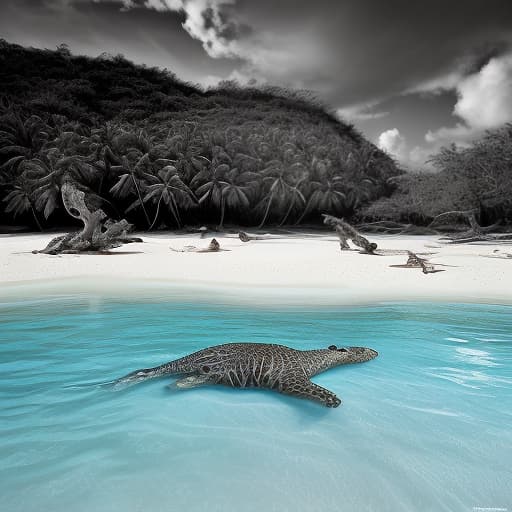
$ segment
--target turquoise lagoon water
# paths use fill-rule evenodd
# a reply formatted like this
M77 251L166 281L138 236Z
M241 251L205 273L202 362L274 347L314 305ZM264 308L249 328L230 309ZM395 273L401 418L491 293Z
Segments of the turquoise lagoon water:
M370 307L272 308L164 301L116 301L85 295L0 303L0 509L7 511L96 511L324 511L469 511L487 508L512 510L512 307L491 305L391 304ZM336 410L262 390L236 390L213 387L178 391L168 388L168 380L155 380L120 391L89 384L113 379L134 369L156 365L210 345L234 341L275 342L306 349L331 345L363 345L378 349L380 356L369 363L331 370L313 379L343 397L344 405Z

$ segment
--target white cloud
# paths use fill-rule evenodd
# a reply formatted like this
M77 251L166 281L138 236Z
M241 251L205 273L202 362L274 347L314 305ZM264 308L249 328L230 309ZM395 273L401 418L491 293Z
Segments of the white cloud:
M455 90L458 98L452 113L457 120L453 126L444 126L434 130L429 130L425 135L425 145L410 148L405 137L395 128L385 131L379 136L378 145L396 158L404 165L411 168L431 167L425 162L431 155L437 153L441 147L454 143L463 147L484 134L485 130L497 128L508 122L512 122L512 53L493 58L478 71L465 76L457 71L445 76L424 83L406 92L411 93L429 92L434 94L444 90Z
M259 21L257 27L250 26L245 18L244 9L232 9L238 0L146 0L142 3L134 0L121 0L125 9L129 9L142 6L159 11L167 11L182 12L185 16L183 27L191 37L201 42L206 53L213 58L226 58L237 59L242 62L229 76L219 77L220 81L236 79L242 84L255 80L259 83L274 83L295 88L304 88L311 76L316 76L329 67L329 58L313 28L299 31L286 29L279 31L268 29ZM214 83L213 76L201 81L208 86ZM329 86L321 82L318 89Z
M228 22L221 15L221 7L235 2L232 0L184 0L181 7L186 15L186 21L182 24L186 31L194 38L201 41L206 52L213 58L230 57L237 57L239 53L237 39L229 39L222 35L226 30L237 29L233 21Z
M397 128L393 128L381 133L378 139L378 147L392 155L398 159L402 158L406 147L406 142L404 137L402 136Z
M454 109L454 114L465 120L469 126L482 129L494 128L512 120L512 53L498 58L491 59L479 72L464 79L457 87L459 98Z
M455 88L458 98L452 113L461 120L451 127L442 127L436 130L427 132L424 139L429 143L438 146L451 143L466 144L470 141L482 135L485 130L498 127L512 120L512 53L493 58L477 72L463 78L458 83Z
M383 111L374 111L374 108L378 105L379 101L373 101L354 105L338 109L337 114L343 119L350 121L361 121L382 118L390 114L389 112Z
M417 146L410 149L405 136L403 136L397 128L392 128L381 133L378 139L378 147L385 151L397 160L404 166L414 170L427 168L432 169L431 165L426 163L429 158L435 151L433 148Z
M444 91L455 89L462 79L463 75L462 71L456 70L449 73L430 79L405 90L402 94L406 95L411 94L418 94L427 93L436 95L440 94Z
M207 75L201 80L200 85L206 88L210 88L217 87L219 83L224 79L216 75Z
M414 170L421 169L433 169L432 165L426 161L437 151L433 148L420 146L416 146L408 151L407 158L404 165L406 165Z
M148 8L154 9L161 12L166 11L178 11L183 8L184 2L181 0L145 0L144 5ZM133 4L133 0L124 0L125 5L127 3L132 4L130 7L134 5Z
M471 137L477 131L471 128L467 125L459 122L455 126L449 127L442 127L435 130L429 130L425 135L425 141L430 144L438 145L441 142L450 143L454 142L465 145Z
M236 39L224 36L237 28L235 21L226 19L221 13L222 8L235 3L237 0L144 0L143 7L161 12L169 11L178 12L183 11L186 17L183 27L191 36L201 42L206 52L213 58L228 57L234 57L238 56ZM132 0L121 0L125 9L131 9L141 5Z

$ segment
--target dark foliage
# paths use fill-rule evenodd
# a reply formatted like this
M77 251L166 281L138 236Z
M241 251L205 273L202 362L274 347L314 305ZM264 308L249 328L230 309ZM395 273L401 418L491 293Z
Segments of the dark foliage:
M56 51L28 49L0 40L0 89L3 95L0 116L0 210L3 222L19 221L45 229L68 221L61 203L60 191L63 183L70 180L87 194L89 204L95 204L116 219L125 216L139 228L174 227L194 223L263 225L320 221L320 212L340 216L351 216L363 207L393 191L391 178L402 174L392 159L366 140L349 125L341 122L305 92L284 90L276 87L243 88L234 83L224 83L218 88L205 91L180 81L169 71L135 65L121 56L103 55L97 58L73 56L63 44Z
M397 189L391 197L381 199L364 209L361 216L366 220L385 220L423 224L428 224L437 216L445 212L454 211L477 211L483 224L501 222L505 224L512 224L512 124L508 124L500 128L486 133L484 137L475 141L468 148L459 148L454 145L443 149L437 154L431 157L431 162L440 171L436 173L408 174L392 179L397 184Z

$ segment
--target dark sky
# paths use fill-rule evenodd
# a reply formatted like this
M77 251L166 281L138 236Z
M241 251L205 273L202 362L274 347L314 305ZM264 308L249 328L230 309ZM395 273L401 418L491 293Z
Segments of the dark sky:
M429 153L450 142L465 143L488 129L512 120L512 1L508 0L331 0L0 0L0 37L25 45L50 48L66 42L75 53L97 55L103 52L120 53L134 61L168 68L184 79L210 86L222 79L255 80L312 90L345 118L350 120L370 138L412 168L420 167Z

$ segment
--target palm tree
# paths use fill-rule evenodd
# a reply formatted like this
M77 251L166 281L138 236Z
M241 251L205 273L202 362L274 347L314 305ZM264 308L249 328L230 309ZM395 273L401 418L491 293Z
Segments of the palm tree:
M13 190L2 200L7 203L5 210L8 213L13 213L13 218L30 210L37 226L40 231L43 231L42 227L38 219L34 206L33 195L33 191L29 181L25 179L20 179L18 184L14 185Z
M22 155L29 158L36 154L47 141L49 128L39 116L31 116L24 120L17 114L12 113L3 118L0 130L0 146L2 154L15 154Z
M96 146L92 145L93 152L85 159L87 163L89 163L99 176L99 182L97 188L98 195L101 196L105 180L108 184L113 178L118 178L118 173L113 169L121 164L121 159L112 150L108 144L103 145L99 144Z
M367 178L365 178L358 181L358 183L350 182L345 185L346 193L346 197L345 206L353 213L362 203L367 202L373 197L381 195L379 193L375 193L376 187L374 180Z
M221 225L223 221L224 209L224 200L222 190L230 184L224 179L231 169L228 164L220 164L215 160L210 160L205 158L207 165L199 164L195 163L201 169L191 181L191 187L196 187L194 191L200 205L205 204L209 204L221 210Z
M140 157L143 155L150 153L154 145L155 137L148 135L144 130L140 130L136 133L129 131L122 131L116 136L114 145L119 153L127 154L131 156L136 156Z
M95 177L94 169L82 158L78 156L63 157L57 149L53 148L37 157L24 162L24 171L27 177L31 182L34 188L33 193L37 210L43 211L46 219L53 213L59 203L60 192L64 182L70 180L77 186L82 189L91 193L90 188L87 186L94 181Z
M261 228L265 223L269 215L271 207L274 201L276 206L281 206L288 201L286 201L290 185L286 182L284 173L277 173L273 176L266 175L263 179L263 183L269 186L267 193L256 207L257 212L263 210L263 216L258 228Z
M315 211L325 213L329 213L334 215L342 213L345 207L346 196L342 191L342 179L338 177L322 183L320 182L311 182L310 187L313 191L310 196L305 209L301 217L297 220L296 224L300 223L305 216Z
M144 185L143 179L144 173L144 169L150 164L149 159L149 155L146 153L139 158L133 165L126 156L122 157L120 165L112 166L112 171L120 173L118 181L110 190L114 197L125 198L130 196L135 192L137 199L126 211L128 211L138 206L143 210L148 227L152 225L144 204L141 189Z
M297 183L289 188L289 207L281 221L279 225L280 226L284 225L286 221L289 217L293 209L300 208L300 207L305 208L306 206L306 200L304 195L301 190L302 187L305 182L304 178Z
M34 157L41 149L47 141L49 128L39 116L32 116L24 120L16 113L12 112L2 119L2 124L0 127L0 155L5 155L6 160L1 166L1 170L13 177L15 172L23 161Z
M152 223L149 228L151 230L157 221L162 203L166 206L173 216L179 228L181 228L181 221L179 213L179 209L189 209L197 204L195 197L187 186L182 180L177 170L174 166L166 166L158 171L157 176L146 175L153 183L146 186L147 193L144 197L144 202L152 202L157 204L156 212Z
M172 137L168 138L166 142L171 156L174 160L174 164L182 173L184 179L188 184L192 180L197 164L193 162L197 159L202 159L202 148L201 141L197 134L197 124L186 122L178 133Z
M264 210L262 219L258 227L261 228L265 223L269 215L273 203L277 211L287 209L282 218L286 220L290 206L290 202L295 202L297 199L298 184L305 179L308 173L302 162L298 160L297 155L292 150L288 149L283 156L283 160L272 160L267 167L262 171L263 179L263 183L268 186L268 190L266 194L257 206L257 210Z
M91 130L91 135L90 139L92 144L99 146L108 146L112 148L114 146L116 137L119 133L119 127L112 122L106 122L99 127Z
M219 227L223 227L224 216L226 208L232 211L236 211L241 212L249 210L251 200L251 196L255 190L259 185L258 181L259 175L252 172L240 172L235 168L226 173L224 181L220 182L221 188L221 217Z

